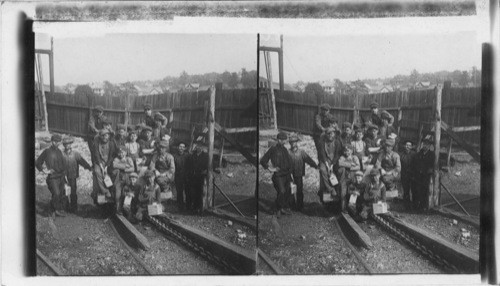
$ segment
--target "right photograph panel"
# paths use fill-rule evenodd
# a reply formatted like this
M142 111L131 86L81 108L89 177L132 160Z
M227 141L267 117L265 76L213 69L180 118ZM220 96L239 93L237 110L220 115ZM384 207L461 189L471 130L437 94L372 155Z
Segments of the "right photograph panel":
M442 34L352 35L321 36L295 35L259 35L259 116L258 249L258 272L265 275L288 274L436 274L479 273L480 156L481 94L481 46L474 31Z

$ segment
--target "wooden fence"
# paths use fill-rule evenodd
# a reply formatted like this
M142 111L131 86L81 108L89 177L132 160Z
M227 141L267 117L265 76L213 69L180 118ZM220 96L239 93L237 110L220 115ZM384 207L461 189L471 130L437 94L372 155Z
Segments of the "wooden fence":
M278 128L307 134L311 134L314 122L314 117L318 110L318 103L326 102L333 107L331 111L338 120L340 126L344 122L358 122L358 114L368 119L370 112L369 104L374 101L378 102L381 108L391 113L395 118L395 127L400 130L399 134L400 138L405 139L417 140L421 123L424 131L429 131L432 126L435 91L431 90L399 91L394 92L353 96L347 95L326 95L322 100L314 97L307 97L303 93L287 91L276 93L276 103ZM470 113L481 114L476 108L480 108L481 90L479 86L469 88L444 88L442 95L442 120L452 127L461 127L454 128L462 139L472 145L479 146L480 140L480 130L476 127L480 125L480 116L474 116Z
M52 131L80 136L86 136L88 128L89 110L98 105L103 106L105 115L112 122L114 127L119 123L126 123L131 126L141 122L143 115L143 106L148 103L152 105L154 112L160 112L165 115L172 111L173 115L172 128L173 138L181 140L189 140L193 126L202 127L205 123L205 111L210 91L200 91L198 92L183 92L144 96L108 97L94 95L89 98L72 94L54 93L46 92L49 129ZM217 90L215 120L225 128L256 127L257 123L256 111L250 110L252 106L256 106L257 94L255 89L246 89L226 90ZM236 139L248 147L255 148L255 132L250 132L235 134Z

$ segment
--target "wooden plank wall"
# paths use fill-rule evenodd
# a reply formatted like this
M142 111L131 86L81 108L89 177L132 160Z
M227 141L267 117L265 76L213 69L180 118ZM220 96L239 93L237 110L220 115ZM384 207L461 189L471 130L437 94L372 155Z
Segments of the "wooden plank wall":
M93 96L89 99L85 97L68 94L57 93L53 95L47 92L47 103L49 122L49 128L53 131L81 136L85 136L87 129L89 106L94 107L101 104L104 108L105 116L112 121L114 129L117 124L125 122L127 97L115 97ZM153 105L153 112L160 112L166 116L169 110L173 110L173 121L172 126L174 138L189 141L192 125L202 127L205 122L204 112L206 99L208 99L208 91L200 91L141 96L129 96L128 101L130 117L129 124L134 125L140 122L143 116L143 107L146 103ZM257 99L256 89L238 89L236 90L222 90L216 97L216 109L215 120L225 128L237 127L252 127L257 125L257 116L241 116L245 111ZM245 145L255 147L255 132L243 134L237 134L236 137Z
M435 94L434 89L428 90L400 91L386 93L359 95L357 101L355 96L332 94L325 96L324 101L333 107L332 112L338 120L340 126L345 121L351 122L355 120L355 109L359 109L359 115L368 119L370 112L369 106L371 102L375 101L379 103L381 109L387 110L395 117L396 121L394 125L396 129L401 124L400 138L417 140L418 136L419 125L424 123L424 130L430 130L432 121ZM276 97L278 124L278 128L307 134L311 134L314 122L314 116L318 111L317 98L306 97L303 93L289 91L285 91L281 94L277 90ZM468 116L480 100L480 87L469 87L467 88L452 88L443 91L442 104L442 119L452 127L475 126L480 126L480 117ZM460 137L471 144L479 146L480 140L480 131L459 132ZM400 108L402 112L402 120L398 122L398 115ZM448 139L444 138L445 144Z

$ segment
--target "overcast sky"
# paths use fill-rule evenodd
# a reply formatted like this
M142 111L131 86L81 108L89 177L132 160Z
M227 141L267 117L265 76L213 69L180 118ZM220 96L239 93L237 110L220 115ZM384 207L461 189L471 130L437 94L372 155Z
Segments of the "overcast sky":
M426 72L434 72L442 70L469 70L474 66L481 68L481 45L476 38L476 32L456 32L458 33L387 35L368 35L308 36L290 36L284 35L284 78L286 83L293 83L298 81L313 82L337 78L343 81L370 78L378 78L391 77L398 74L409 74L414 69L421 73ZM279 46L279 36L262 35L261 40L261 45L272 46ZM278 82L278 62L276 53L274 53L272 62L273 80ZM261 66L264 67L263 57L260 58ZM261 69L260 75L265 75L265 70Z
M152 80L161 79L167 76L177 76L184 70L189 74L198 74L212 72L237 72L244 68L248 70L256 70L257 64L257 35L243 34L239 35L203 34L205 35L189 34L110 34L101 37L65 38L54 38L54 76L56 85L64 85L68 83L81 84L92 82L101 82L105 80L115 83L137 80ZM50 38L44 34L37 34L36 41L36 48L50 48ZM44 82L49 83L48 66L48 60L44 59Z

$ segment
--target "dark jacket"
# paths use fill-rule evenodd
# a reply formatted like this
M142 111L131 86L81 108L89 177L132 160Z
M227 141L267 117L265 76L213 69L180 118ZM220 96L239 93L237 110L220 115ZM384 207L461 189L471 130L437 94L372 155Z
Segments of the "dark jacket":
M328 142L324 136L320 141L320 144L318 152L318 158L320 162L324 162L324 163L328 162L329 164L334 166L338 166L338 161L342 153L342 144L336 137L332 142ZM327 144L333 144L333 148L332 152L328 152L327 147L326 149Z
M191 176L204 176L207 174L208 168L208 154L205 152L201 152L199 155L195 152L188 157L187 171L190 177Z
M72 151L68 155L65 151L63 154L65 159L66 173L67 178L70 179L78 178L79 176L79 167L81 166L88 170L91 170L91 167L89 163L76 151Z
M404 149L402 152L399 152L400 156L401 166L401 175L404 177L411 176L413 172L413 166L416 154L415 150L411 150L407 153Z
M416 154L414 162L415 176L429 175L433 172L434 164L435 156L433 151L429 150L425 153L421 150Z
M112 167L112 165L113 161L117 154L117 149L114 140L110 139L107 144L108 144L108 150L107 154L101 154L101 144L102 142L100 138L98 137L95 142L94 148L94 152L92 152L93 160L93 162L97 164L101 163L104 167Z
M266 169L268 168L268 163L270 159L274 167L278 167L279 171L275 172L275 175L280 177L283 176L290 175L292 171L292 161L289 153L287 149L283 146L279 144L275 144L277 145L271 147L264 155L260 160L260 164Z
M58 178L63 177L66 173L66 169L64 156L61 150L57 147L51 146L43 151L36 161L34 166L40 171L44 170L43 169L44 162L48 170L53 169L55 173L49 174L47 178Z
M298 149L297 149L296 153L291 150L289 150L290 157L292 162L292 174L294 177L298 177L305 176L305 165L306 163L310 165L310 166L314 168L318 168L318 165L314 161L304 150Z
M91 115L88 122L88 133L87 131L88 138L92 138L96 135L98 134L99 130L103 128L103 122L107 119L104 116L98 117L94 115Z
M328 115L323 115L319 113L315 115L314 121L313 132L313 136L318 137L324 132L324 130L328 125Z

